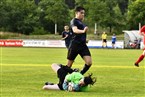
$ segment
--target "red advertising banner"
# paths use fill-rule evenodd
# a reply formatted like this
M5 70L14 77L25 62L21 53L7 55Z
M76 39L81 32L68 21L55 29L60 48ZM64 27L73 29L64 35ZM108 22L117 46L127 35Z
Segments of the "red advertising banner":
M23 46L23 40L0 40L0 46L4 46L15 47L19 47Z

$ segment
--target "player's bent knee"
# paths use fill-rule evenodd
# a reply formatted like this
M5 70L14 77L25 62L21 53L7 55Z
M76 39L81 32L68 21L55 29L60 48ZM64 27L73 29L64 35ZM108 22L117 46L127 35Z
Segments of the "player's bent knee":
M92 62L85 63L89 66L93 65L92 64Z
M45 87L44 85L42 89L44 90L48 90L47 86L45 84Z
M57 73L58 69L62 68L58 65L59 64L53 63L51 66L51 67L54 71L55 72Z
M57 63L53 63L51 66L51 68L54 68L59 67Z
M56 63L52 63L51 67L56 66L58 64Z

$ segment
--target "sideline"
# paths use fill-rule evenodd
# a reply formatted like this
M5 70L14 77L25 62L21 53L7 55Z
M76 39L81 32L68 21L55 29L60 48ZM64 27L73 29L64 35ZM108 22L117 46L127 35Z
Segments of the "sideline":
M50 67L52 65L50 64L3 64L0 66L16 66L25 67L25 66L29 67L33 66L34 67L46 67L46 66ZM135 67L134 65L128 66L112 66L106 65L100 66L102 65L96 65L98 66L93 66L91 67L102 68L135 68L140 69L144 68L145 70L145 66ZM83 65L77 65L77 67L81 66ZM75 65L74 67L76 67Z

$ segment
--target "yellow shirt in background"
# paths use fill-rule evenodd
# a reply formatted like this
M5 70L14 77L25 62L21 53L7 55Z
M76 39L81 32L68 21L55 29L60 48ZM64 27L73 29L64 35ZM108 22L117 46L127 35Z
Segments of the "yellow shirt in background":
M107 38L107 34L102 34L102 39L106 39Z

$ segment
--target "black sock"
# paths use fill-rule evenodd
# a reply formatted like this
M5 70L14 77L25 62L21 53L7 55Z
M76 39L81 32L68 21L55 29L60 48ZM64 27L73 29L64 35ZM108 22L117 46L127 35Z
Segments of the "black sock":
M83 74L87 72L90 67L90 66L85 64L83 68L80 73Z
M72 73L73 71L74 70L66 65L65 67L64 65L64 70L68 72L68 73Z

